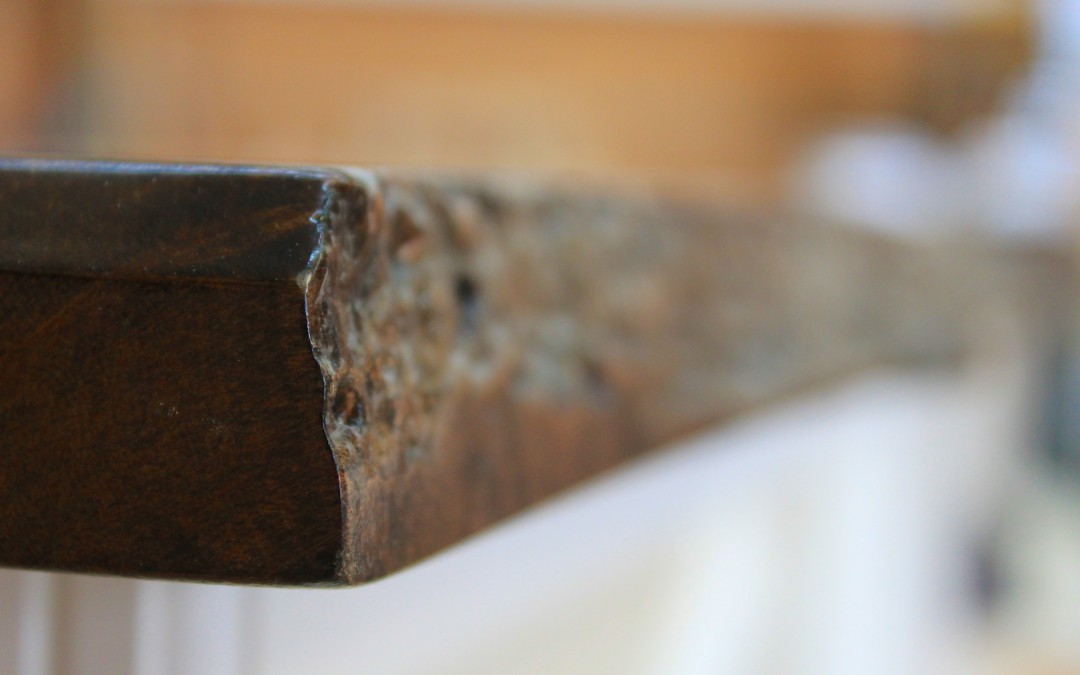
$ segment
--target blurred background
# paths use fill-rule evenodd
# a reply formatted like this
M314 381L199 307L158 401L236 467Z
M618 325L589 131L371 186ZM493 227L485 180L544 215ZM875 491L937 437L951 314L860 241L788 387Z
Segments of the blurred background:
M106 158L455 167L641 181L763 211L848 223L905 237L978 236L1015 245L1074 250L1080 202L1080 3L1061 0L0 0L0 153ZM247 589L0 570L0 673L776 673L1080 673L1080 361L1074 355L1078 330L1050 333L1002 319L984 326L988 344L962 372L879 371L765 411L574 491L456 549L371 587L336 592Z
M1030 73L1040 47L1037 24L1042 8L1027 0L826 0L557 0L407 0L403 2L348 0L4 0L0 22L1 145L5 150L124 157L520 168L598 173L631 171L720 177L733 193L770 200L784 192L783 171L811 140L854 123L880 119L917 129L935 138L953 138L1001 108L1022 76Z

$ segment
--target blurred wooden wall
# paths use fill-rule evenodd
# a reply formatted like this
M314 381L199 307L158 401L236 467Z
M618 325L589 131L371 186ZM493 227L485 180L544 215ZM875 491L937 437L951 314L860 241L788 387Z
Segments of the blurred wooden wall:
M770 194L785 160L812 135L853 118L898 117L945 132L992 108L1002 87L1023 68L1028 49L1023 15L934 26L913 23L687 14L589 12L437 7L400 9L385 5L273 3L166 3L131 0L56 0L80 18L78 35L60 30L64 46L37 39L38 54L66 53L67 78L51 73L51 82L24 82L35 75L6 57L0 67L0 88L30 91L0 119L0 144L117 157L535 168L586 172L635 171L721 175L749 194ZM4 33L30 34L4 21ZM48 94L48 86L75 90Z
M83 55L81 38L86 27L83 3L71 0L0 0L0 151L27 150L39 149L43 142L42 136L50 125L50 119L60 101L56 98L69 88L78 61Z

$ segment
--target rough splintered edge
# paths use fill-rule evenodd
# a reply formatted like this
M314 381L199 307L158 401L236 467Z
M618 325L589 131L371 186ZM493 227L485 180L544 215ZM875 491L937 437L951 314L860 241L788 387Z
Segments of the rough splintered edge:
M425 188L411 179L400 186L394 177L385 178L368 171L348 170L324 184L323 203L311 219L318 225L319 241L306 276L300 280L305 292L309 338L324 381L323 426L337 469L342 510L342 541L337 568L339 581L351 585L388 574L383 556L393 517L386 509L387 490L393 490L408 466L433 450L440 407L450 383L449 371L472 362L460 354L459 324L465 321L455 280L462 278L464 262L445 220L435 217L419 225L412 220L425 211Z
M323 204L311 220L319 225L319 242L308 273L300 281L305 290L310 342L324 379L324 430L337 466L342 512L342 544L337 569L341 583L353 584L378 578L443 546L398 530L395 500L418 486L410 481L411 472L427 463L440 446L439 427L447 403L462 395L515 391L515 398L596 395L596 363L579 353L584 323L580 317L568 327L560 314L553 320L526 298L513 306L531 308L528 315L564 337L539 343L476 311L471 295L496 289L483 287L486 279L507 287L497 269L508 261L504 248L487 246L488 256L476 254L493 236L482 229L508 216L505 207L520 215L564 192L542 180L406 176L351 170L325 182ZM640 195L627 201L637 210L663 209L662 205ZM589 203L591 191L575 190L579 206ZM600 392L604 408L610 405L606 388ZM596 203L611 206L610 193ZM525 363L542 355L543 364Z
M966 342L960 319L969 315L973 298L952 250L905 245L888 238L829 227L793 228L774 222L690 209L644 194L622 195L520 180L475 180L348 171L326 180L321 208L312 216L320 237L308 272L298 280L305 293L309 338L324 381L323 426L337 469L343 518L337 584L354 584L385 576L554 491L657 444L803 385L888 361L952 361ZM473 451L498 453L497 443L532 443L570 416L569 433L610 431L609 457L576 456L559 474L546 454L529 457L537 488L477 514L459 503L489 488L451 462ZM453 407L469 397L501 405L506 401L533 424L512 439L493 438L485 450L482 437L446 445L445 428L464 419ZM668 298L716 298L680 311ZM535 281L522 293L521 276ZM745 284L747 273L762 283Z
M342 507L343 538L337 571L342 582L352 584L377 578L430 552L417 542L401 541L392 504L396 493L407 489L409 470L426 461L438 445L437 428L448 396L465 391L483 391L502 385L508 371L520 361L520 348L503 341L488 321L481 327L470 309L470 295L475 294L480 264L470 256L477 235L468 224L478 222L479 187L474 181L431 177L422 179L351 170L325 184L323 205L312 219L319 224L319 243L306 284L309 337L324 380L324 429L337 466ZM496 191L525 206L541 195L540 186L499 179ZM386 546L414 551L395 563Z
M309 220L317 227L317 241L306 269L297 276L297 283L304 292L308 337L323 380L323 428L336 468L339 491L342 531L338 559L335 565L337 578L331 585L353 585L363 580L349 540L356 526L352 521L355 511L348 508L353 489L347 473L350 463L342 453L346 451L339 439L338 422L334 404L339 380L340 345L337 326L330 305L327 280L331 265L329 254L334 233L354 231L378 220L373 206L379 193L378 179L373 172L357 169L344 169L324 182L320 204Z
M442 485L441 468L431 472L434 453L447 460L441 434L446 409L463 396L512 395L518 406L533 400L576 399L579 407L597 405L611 413L610 390L597 384L595 345L588 346L591 319L543 309L547 302L572 286L573 273L557 279L555 291L492 302L497 292L521 287L505 282L508 266L538 278L540 269L553 269L542 256L565 254L565 242L550 232L541 241L528 238L543 232L535 208L566 204L579 217L596 209L624 224L650 221L641 212L660 213L665 206L639 194L623 199L581 188L568 193L549 182L516 178L420 176L351 171L326 183L324 204L313 219L320 224L319 245L306 286L309 334L324 380L324 429L337 466L342 506L343 538L337 573L345 584L375 579L449 544L401 523L436 504L417 493L420 505L400 506L405 493ZM528 237L518 228L513 254L490 227L504 228L524 220L535 225ZM505 315L509 307L527 312L529 329ZM576 264L577 273L587 273L591 287L606 288L583 264ZM483 293L488 310L500 304L504 312L478 311L476 295ZM632 377L667 368L637 364ZM641 243L641 231L635 236L617 235L621 242ZM655 262L667 259L659 247L650 253ZM641 315L641 301L631 303L631 315ZM488 512L481 526L500 514ZM622 442L618 447L633 448L638 442ZM551 217L563 223L562 211ZM650 274L664 271L658 263Z
M446 404L465 394L512 396L517 407L533 401L576 400L575 407L598 414L589 424L612 425L617 415L637 430L613 446L633 454L732 409L739 408L846 364L852 358L868 361L885 345L835 337L851 352L838 358L829 347L778 367L772 375L741 351L719 379L707 364L725 338L743 350L754 341L727 331L710 311L704 323L674 313L665 298L691 296L694 290L726 288L707 260L686 261L686 255L708 253L724 230L766 243L777 224L729 222L717 230L718 212L687 211L639 192L631 195L508 179L484 180L348 171L325 182L323 203L312 219L319 225L319 241L305 285L310 341L324 380L323 427L337 467L342 511L342 540L337 570L340 583L353 584L378 578L447 544L402 524L417 514L398 512L402 499L417 499L409 509L447 508L440 494L402 494L441 485L442 477L410 481L433 452L440 452L439 423ZM507 276L523 272L537 280L568 264L569 242L575 252L599 255L608 262L600 275L588 258L571 263L538 294L502 298L503 321L486 312L474 317L467 296L481 291L490 310L494 293L516 287ZM786 283L789 250L769 250L757 271L780 284L753 302L785 307L794 288ZM612 261L630 261L647 249L648 263L613 267ZM560 486L587 473L584 465L557 479ZM744 243L729 250L737 256L751 252ZM483 514L484 525L507 510ZM592 302L574 308L583 292ZM841 297L824 297L850 309ZM662 227L674 218L679 230ZM495 242L513 230L512 241ZM671 338L690 329L679 343ZM470 492L482 486L457 485ZM579 299L562 298L571 290Z

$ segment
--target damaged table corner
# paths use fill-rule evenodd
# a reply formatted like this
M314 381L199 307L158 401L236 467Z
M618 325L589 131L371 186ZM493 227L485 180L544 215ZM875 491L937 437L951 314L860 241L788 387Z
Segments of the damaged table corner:
M1030 276L1055 284L1057 264L1021 265L1024 274L1000 273L995 253L892 240L849 228L754 217L648 195L549 182L387 171L5 160L0 170L0 565L184 580L281 585L353 585L395 572L565 488L693 431L806 387L882 363L955 364L971 347L971 320L1007 287L1026 297Z

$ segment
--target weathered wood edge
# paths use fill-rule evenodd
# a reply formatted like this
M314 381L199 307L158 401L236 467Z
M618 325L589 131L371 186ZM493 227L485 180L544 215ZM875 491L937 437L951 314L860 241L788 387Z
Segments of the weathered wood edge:
M349 585L373 580L405 567L567 487L705 426L811 385L886 363L954 363L968 348L967 324L991 285L979 265L954 249L898 242L847 228L786 223L654 198L539 183L379 172L358 174L329 214L318 261L307 292L313 349L327 382L324 424L341 475L344 538L338 578Z

